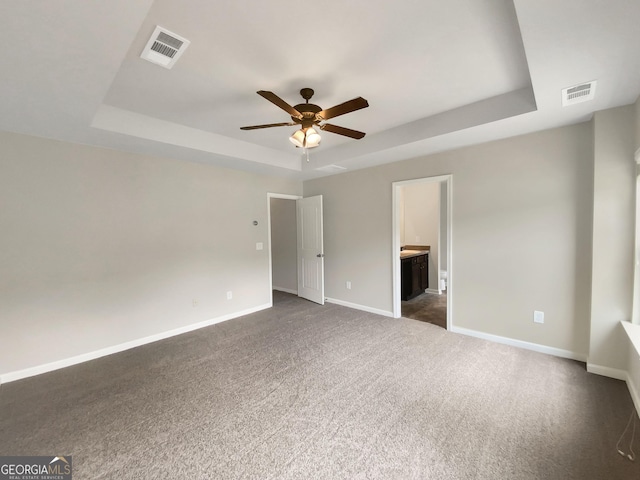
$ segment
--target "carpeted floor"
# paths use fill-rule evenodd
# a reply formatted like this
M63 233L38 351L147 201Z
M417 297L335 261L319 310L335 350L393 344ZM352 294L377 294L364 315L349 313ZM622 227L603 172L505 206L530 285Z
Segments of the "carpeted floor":
M640 462L632 463L615 452L615 445L633 408L625 382L586 373L584 364L452 333L429 324L406 319L392 319L334 305L320 306L276 291L276 305L272 309L69 368L0 386L0 455L73 455L74 479L460 479L631 480L640 478ZM634 448L640 453L640 434Z
M443 294L429 293L424 293L410 300L401 302L401 313L403 317L426 322L446 329L447 303L447 295L445 291Z

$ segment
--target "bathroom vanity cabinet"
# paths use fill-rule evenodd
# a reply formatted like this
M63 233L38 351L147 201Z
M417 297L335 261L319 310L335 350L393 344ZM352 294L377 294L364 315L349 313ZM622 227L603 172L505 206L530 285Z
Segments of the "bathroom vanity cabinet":
M401 299L404 301L409 300L425 292L429 285L428 259L429 253L422 251L413 252L404 250L401 254Z

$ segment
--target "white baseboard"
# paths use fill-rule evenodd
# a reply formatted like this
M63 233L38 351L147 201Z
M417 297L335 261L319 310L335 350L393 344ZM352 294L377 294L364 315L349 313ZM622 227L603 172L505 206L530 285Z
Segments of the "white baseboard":
M623 370L587 363L587 372L591 373L612 378L625 381L627 380L628 376L627 371Z
M426 288L425 293L432 294L440 295L441 293L441 291L437 289Z
M393 312L374 308L337 299L331 298L324 298L327 302L347 307L367 312L389 317L393 317Z
M514 339L486 333L460 327L452 326L450 331L452 332L475 337L495 342L551 355L563 358L586 362L587 358L586 354L583 354L566 350Z
M280 287L274 285L272 288L274 290L292 294L297 295L298 295L298 291L296 290Z
M92 360L154 342L185 333L246 315L260 311L271 307L270 303L225 315L201 322L185 326L164 332L94 351L53 362L0 375L0 384L6 383L45 373Z

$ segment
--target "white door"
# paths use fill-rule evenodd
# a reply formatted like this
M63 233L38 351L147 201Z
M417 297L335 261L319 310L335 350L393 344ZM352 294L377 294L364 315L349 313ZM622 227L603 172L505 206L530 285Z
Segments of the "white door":
M297 231L298 271L298 296L323 305L324 301L324 263L323 240L323 222L322 195L297 200Z

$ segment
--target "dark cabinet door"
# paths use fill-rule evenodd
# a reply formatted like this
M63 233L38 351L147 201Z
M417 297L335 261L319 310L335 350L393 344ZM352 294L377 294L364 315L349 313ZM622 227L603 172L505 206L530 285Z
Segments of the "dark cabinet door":
M412 260L412 277L411 281L412 283L411 294L411 298L420 294L422 264L417 261L419 257L413 257Z
M412 282L411 258L401 259L401 298L404 302L410 298L413 289Z
M428 259L428 255L424 255L424 262L421 263L420 278L420 288L423 293L429 286L429 280Z
M426 254L401 260L401 300L405 301L413 298L423 293L428 287L428 254Z
M403 258L400 262L400 279L402 283L400 289L400 298L405 301L422 294L429 286L429 254L424 255L418 255L417 257Z

